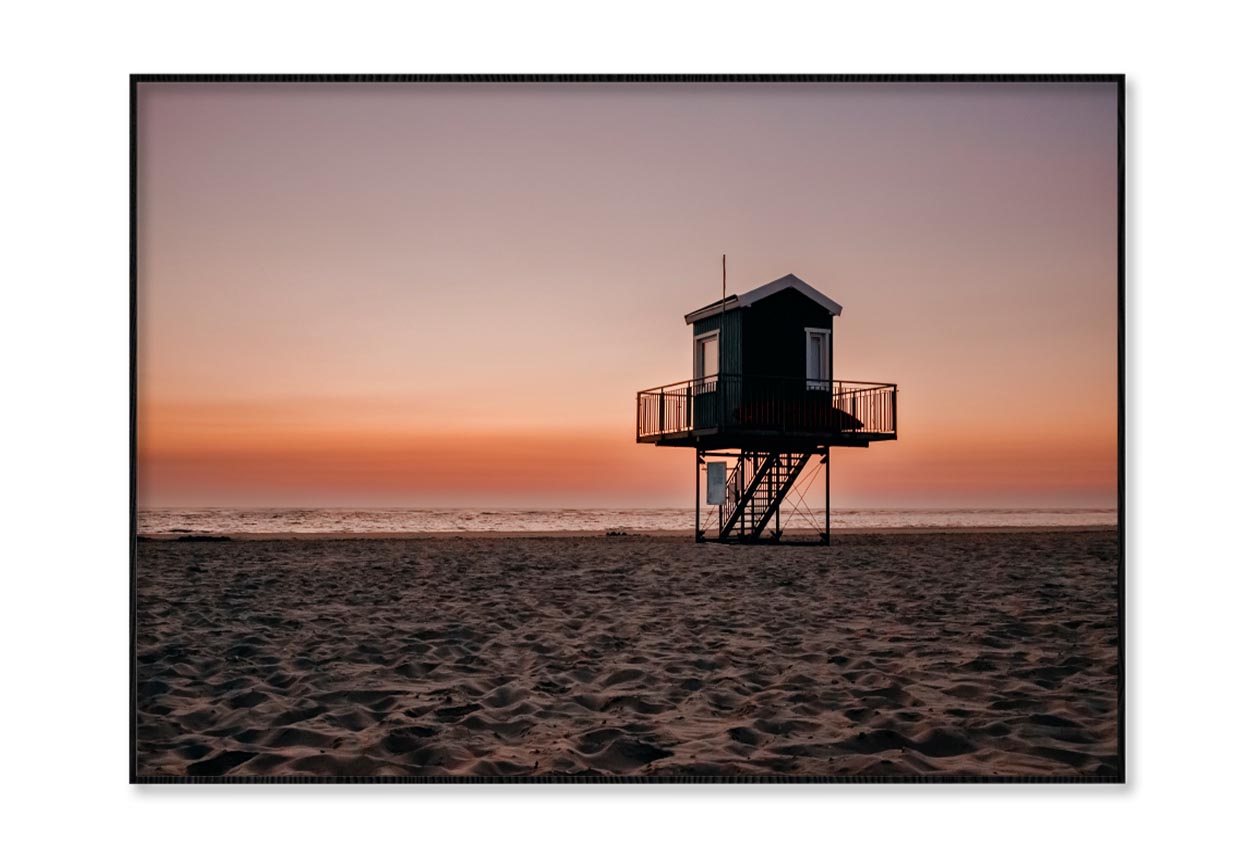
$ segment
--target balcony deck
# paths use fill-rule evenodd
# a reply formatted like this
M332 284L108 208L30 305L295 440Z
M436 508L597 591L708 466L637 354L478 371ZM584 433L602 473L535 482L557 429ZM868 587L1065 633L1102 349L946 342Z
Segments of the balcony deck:
M897 439L896 384L733 375L724 375L641 390L637 395L637 443L716 450L720 449L803 450L819 447L866 447L871 442Z

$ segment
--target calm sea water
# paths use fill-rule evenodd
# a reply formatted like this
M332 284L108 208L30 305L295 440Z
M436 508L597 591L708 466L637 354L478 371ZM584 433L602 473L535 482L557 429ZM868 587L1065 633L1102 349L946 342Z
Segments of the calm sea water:
M693 509L543 509L251 509L203 508L139 510L138 520L140 534L321 533L390 533L493 532L690 530L693 522ZM1118 522L1116 509L967 509L953 510L879 509L839 510L832 508L831 528L963 527L1039 527L1113 525ZM798 516L795 526L806 526Z

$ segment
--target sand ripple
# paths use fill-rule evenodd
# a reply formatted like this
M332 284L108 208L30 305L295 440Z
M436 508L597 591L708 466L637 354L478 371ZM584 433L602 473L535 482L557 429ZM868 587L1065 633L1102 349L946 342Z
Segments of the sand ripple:
M138 564L138 766L140 775L223 775L848 774L1113 775L1117 764L1117 538L1112 531L845 536L832 548L738 548L650 538L361 540L140 542Z

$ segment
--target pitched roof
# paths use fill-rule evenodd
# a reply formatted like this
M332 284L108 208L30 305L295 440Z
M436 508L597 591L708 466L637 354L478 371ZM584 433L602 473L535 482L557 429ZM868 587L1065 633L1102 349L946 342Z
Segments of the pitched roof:
M756 302L789 288L793 289L822 306L833 316L840 316L843 307L796 276L789 273L781 278L753 289L744 294L727 296L725 300L719 300L685 315L686 322L690 324L725 310L748 307Z

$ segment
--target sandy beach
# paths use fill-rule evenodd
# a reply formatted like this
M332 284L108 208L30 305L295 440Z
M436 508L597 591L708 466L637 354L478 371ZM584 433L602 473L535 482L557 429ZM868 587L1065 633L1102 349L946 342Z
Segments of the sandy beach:
M715 775L860 776L936 775L1110 777L1117 773L1117 532L1106 530L843 534L831 548L704 546L674 537L479 537L192 541L146 539L139 542L136 573L137 774L147 776Z

